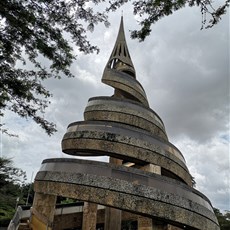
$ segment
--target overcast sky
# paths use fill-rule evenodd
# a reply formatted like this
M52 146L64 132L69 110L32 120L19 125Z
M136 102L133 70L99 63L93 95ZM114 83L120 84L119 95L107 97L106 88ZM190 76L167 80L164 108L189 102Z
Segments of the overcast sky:
M229 34L229 14L223 17L222 21L212 29L200 31L201 17L199 8L189 8L183 9L166 18L164 18L152 27L152 34L142 43L130 39L129 30L135 29L137 25L136 20L129 9L124 8L124 19L126 38L131 56L136 70L137 78L145 89L151 108L159 114L163 121L170 141L180 149L186 160L189 169L197 184L196 188L207 196L211 201L214 207L224 210L230 210L230 199L229 176L230 172L229 147ZM114 90L101 82L102 74L115 42L120 22L121 11L110 15L111 26L107 29L102 26L96 27L94 33L89 35L91 42L100 47L100 53L96 55L85 55L79 54L77 60L70 69L77 76L73 79L49 80L44 83L53 94L52 103L46 113L46 118L56 123L58 131L52 137L48 137L43 130L31 121L26 121L8 112L2 122L7 124L20 137L16 138L1 136L1 156L12 157L16 167L20 167L27 172L28 181L38 171L43 159L58 157L69 157L61 152L61 141L69 123L83 119L83 113L89 98L96 96L111 96ZM105 161L107 157L101 157L96 159Z

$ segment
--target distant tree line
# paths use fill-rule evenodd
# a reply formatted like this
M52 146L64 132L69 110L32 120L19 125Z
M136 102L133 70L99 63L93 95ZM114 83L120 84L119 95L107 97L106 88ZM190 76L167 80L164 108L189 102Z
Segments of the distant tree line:
M17 206L22 205L30 204L31 206L33 199L33 190L31 189L32 185L27 183L26 182L26 173L22 170L13 166L13 163L11 159L5 158L0 157L0 226L2 227L6 227L9 223L13 216L16 210ZM30 190L30 194L28 193Z
M223 214L219 209L215 208L214 207L214 211L215 213L217 218L220 225L220 230L229 230L230 228L230 211L228 210L226 210Z

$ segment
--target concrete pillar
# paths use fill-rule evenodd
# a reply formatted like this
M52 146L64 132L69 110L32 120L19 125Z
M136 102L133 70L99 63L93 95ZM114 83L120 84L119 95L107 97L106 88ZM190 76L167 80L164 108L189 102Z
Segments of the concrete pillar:
M122 165L123 160L111 157L109 159L109 163L117 165Z
M141 170L150 172L161 175L161 167L157 165L149 164L146 165L140 168Z
M139 216L138 219L138 230L153 230L153 224L152 219L145 217Z
M35 193L32 209L32 216L30 225L35 229L43 230L52 229L55 211L56 200L56 196L55 195L51 195L39 193Z
M94 230L96 229L97 219L97 204L94 203L84 202L83 212L82 229L83 230Z
M138 230L168 230L167 226L168 225L160 222L157 222L149 218L140 216L138 218Z
M157 224L153 222L153 220L147 217L139 216L138 219L138 230L161 230L165 229L163 225L157 225ZM155 173L160 175L161 173L161 167L156 165L150 164L149 164L140 168L141 170L150 172Z
M104 229L107 230L120 230L121 228L121 210L116 209L112 208L106 208L105 213L105 225Z
M107 230L120 230L121 228L121 213L122 211L117 209L106 207L105 212L105 225L104 229ZM122 160L115 158L110 157L109 163L117 165L122 165Z

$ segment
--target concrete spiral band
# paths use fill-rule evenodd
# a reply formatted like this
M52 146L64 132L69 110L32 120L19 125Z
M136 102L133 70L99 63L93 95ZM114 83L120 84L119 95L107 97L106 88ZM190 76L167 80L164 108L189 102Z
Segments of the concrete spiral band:
M109 163L82 160L72 159L49 159L44 161L40 170L36 177L35 191L55 195L66 196L121 209L152 218L157 218L162 219L176 226L188 229L201 229L200 226L204 229L215 230L219 229L216 218L209 200L202 194L196 190L175 180L146 172L141 170L108 164Z

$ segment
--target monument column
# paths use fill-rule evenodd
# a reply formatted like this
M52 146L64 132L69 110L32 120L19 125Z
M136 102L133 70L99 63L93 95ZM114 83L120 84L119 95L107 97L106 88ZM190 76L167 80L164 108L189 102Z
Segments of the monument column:
M167 226L168 225L160 222L157 222L150 218L142 217L144 216L139 216L138 219L138 230L169 230Z
M114 208L106 207L105 212L105 225L104 229L107 230L120 230L121 228L121 212L123 211ZM122 160L115 158L110 157L109 163L117 165L122 165Z
M138 230L163 230L167 229L167 225L166 227L165 225L153 222L154 221L150 218L142 216L139 216L138 219ZM160 175L161 173L161 167L156 165L150 164L148 164L140 168L141 170L150 172L155 173Z
M83 214L82 229L83 230L94 230L96 229L97 219L97 204L94 203L84 202Z
M56 200L56 196L54 195L45 194L36 192L34 198L32 209L32 216L30 224L33 229L46 230L52 230L53 223L55 211Z

